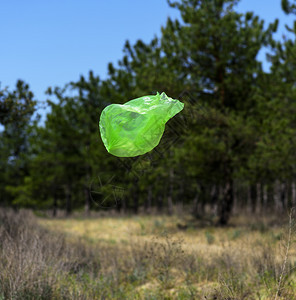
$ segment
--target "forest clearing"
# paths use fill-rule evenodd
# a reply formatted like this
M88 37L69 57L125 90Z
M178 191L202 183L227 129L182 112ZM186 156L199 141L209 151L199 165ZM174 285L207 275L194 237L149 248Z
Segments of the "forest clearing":
M294 221L289 222L287 215L282 218L251 216L233 216L228 227L219 228L201 223L190 216L107 216L86 218L80 217L54 219L36 217L29 211L22 211L17 214L1 210L0 238L3 242L0 254L0 268L5 271L0 274L0 299L295 299L296 282L295 277L296 254Z
M11 2L3 0L1 18L4 46L0 50L0 300L107 300L112 299L127 300L296 300L296 21L296 0L201 0L99 1L28 1ZM111 54L121 50L121 54Z

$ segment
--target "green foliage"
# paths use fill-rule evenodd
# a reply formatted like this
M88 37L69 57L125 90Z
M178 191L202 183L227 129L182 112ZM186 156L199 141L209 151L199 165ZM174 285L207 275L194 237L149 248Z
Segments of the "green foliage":
M295 15L296 11L296 4L291 4L293 3L288 0L281 0L281 3L283 11L287 14L294 13Z
M237 204L242 206L247 204L247 190L258 183L271 190L281 183L291 186L295 178L296 114L295 100L296 94L295 84L296 74L295 39L273 40L273 34L277 31L278 20L265 26L263 21L252 12L241 14L236 11L237 0L182 0L169 2L170 6L180 10L181 20L168 19L159 36L146 43L140 40L133 45L127 40L124 46L123 57L116 65L111 62L108 66L108 77L103 81L90 70L88 77L81 76L78 81L69 83L62 87L50 87L47 92L50 111L43 127L32 119L37 104L28 85L19 80L14 91L0 90L0 123L5 127L0 133L0 190L1 203L18 206L41 208L52 208L55 214L58 208L65 209L69 215L73 209L105 209L103 202L109 198L107 207L116 205L118 210L138 212L141 206L149 211L156 206L160 212L165 208L170 215L173 211L173 204L188 205L195 203L194 215L202 216L208 204L215 213L218 224L226 225L229 220L235 197L235 188L239 183L244 191L237 196ZM119 159L108 154L99 136L98 121L102 111L108 104L123 103L143 95L155 94L157 92L166 92L171 98L179 99L185 104L184 111L168 122L164 136L155 151L139 157L127 159ZM267 57L271 64L271 72L265 72L257 58L263 47L267 47L269 52ZM294 1L282 0L282 8L287 13L295 13ZM270 207L275 203L269 194L261 204ZM296 26L286 29L292 34L296 34ZM292 196L288 197L290 205ZM114 190L123 192L118 194Z
M13 124L15 127L23 125L29 121L31 116L34 112L36 103L33 99L34 97L33 93L29 89L29 85L19 79L16 84L16 91L10 92L6 89L0 91L0 124L5 126L8 124Z
M0 133L0 203L8 205L13 203L15 198L18 194L16 190L20 188L19 186L23 183L28 175L29 171L28 167L30 158L29 153L30 143L29 145L30 128L33 113L35 112L36 106L36 102L33 94L30 90L28 85L19 80L14 91L10 92L7 89L0 91L0 125L4 126ZM38 115L37 118L35 122L38 120Z

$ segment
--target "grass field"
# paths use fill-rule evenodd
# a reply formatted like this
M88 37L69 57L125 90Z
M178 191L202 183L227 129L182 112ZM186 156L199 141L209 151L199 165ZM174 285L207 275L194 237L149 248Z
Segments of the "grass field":
M296 279L295 275L296 257L295 231L293 218L290 223L287 215L279 219L275 217L233 217L228 228L217 228L188 216L184 217L152 216L81 218L53 219L45 218L35 218L31 213L25 212L14 218L15 224L9 225L9 220L2 222L2 236L9 226L13 236L13 226L23 226L22 231L10 239L4 239L4 247L0 247L2 260L0 266L5 272L0 273L0 300L2 295L3 299L230 299L296 299ZM15 257L7 248L22 250L23 257ZM21 286L12 284L17 278ZM26 293L32 296L25 298Z

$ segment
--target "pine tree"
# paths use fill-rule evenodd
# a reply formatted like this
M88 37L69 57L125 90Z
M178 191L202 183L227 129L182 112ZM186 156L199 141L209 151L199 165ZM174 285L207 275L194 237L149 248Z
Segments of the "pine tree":
M255 149L256 137L250 116L256 104L256 84L259 76L262 71L261 63L256 60L257 55L263 46L270 42L272 33L277 29L277 22L270 24L266 30L262 27L265 23L252 13L240 14L233 9L237 1L229 0L214 0L208 1L186 0L169 4L180 10L184 25L180 26L178 21L173 22L169 20L167 28L163 30L163 47L170 49L171 57L178 57L179 71L185 66L183 76L186 88L190 88L191 96L205 106L210 107L212 112L207 121L203 124L195 120L198 126L191 125L190 136L185 144L187 151L184 151L183 161L189 160L188 165L195 165L197 180L205 181L222 185L222 196L219 202L219 225L227 224L233 204L233 183L240 169L247 168L246 156ZM189 148L193 149L192 156L188 154Z
M27 130L32 120L33 113L35 112L36 106L36 102L33 94L30 90L29 85L20 80L17 82L15 90L11 92L6 89L0 91L0 123L3 127L3 131L0 132L0 179L1 183L0 190L0 203L6 205L17 204L14 203L15 193L15 189L23 182L24 178L28 173L28 154L29 144L28 142L29 134Z

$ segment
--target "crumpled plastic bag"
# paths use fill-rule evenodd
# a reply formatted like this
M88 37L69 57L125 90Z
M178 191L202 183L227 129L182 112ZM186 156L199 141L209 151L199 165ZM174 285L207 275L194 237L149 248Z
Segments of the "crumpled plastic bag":
M160 94L158 93L155 95L144 96L130 101L122 105L116 104L112 104L106 107L102 112L100 118L99 126L102 140L108 152L113 155L120 157L132 157L145 154L150 151L158 145L164 132L166 122L178 113L184 108L184 104L178 100L170 98L164 93Z

